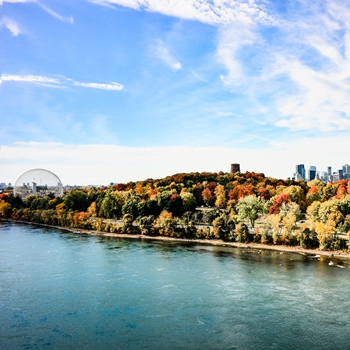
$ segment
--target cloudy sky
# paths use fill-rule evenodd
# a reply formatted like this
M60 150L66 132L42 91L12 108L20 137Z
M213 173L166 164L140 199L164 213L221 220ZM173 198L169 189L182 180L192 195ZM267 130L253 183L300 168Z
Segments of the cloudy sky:
M242 171L264 172L266 176L285 178L292 176L296 164L315 165L322 171L330 164L335 171L350 160L350 3L342 0L96 0L3 0L2 39L2 95L0 117L0 182L14 182L24 172L33 168L46 168L56 173L64 184L103 184L161 177L179 172L204 171L229 171L230 163L240 163Z

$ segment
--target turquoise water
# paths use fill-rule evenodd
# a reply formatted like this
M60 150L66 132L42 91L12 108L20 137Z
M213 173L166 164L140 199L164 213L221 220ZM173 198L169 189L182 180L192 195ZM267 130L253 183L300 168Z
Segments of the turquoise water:
M0 349L350 349L350 270L345 262L332 260L336 264L344 264L345 268L330 266L328 260L319 261L313 258L296 254L203 245L122 239L80 235L54 229L0 222Z

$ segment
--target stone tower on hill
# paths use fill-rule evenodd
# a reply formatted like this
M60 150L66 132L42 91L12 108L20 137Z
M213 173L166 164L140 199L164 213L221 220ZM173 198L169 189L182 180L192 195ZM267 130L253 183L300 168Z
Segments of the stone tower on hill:
M234 164L231 164L230 173L233 173L240 172L240 164L236 163L232 163Z

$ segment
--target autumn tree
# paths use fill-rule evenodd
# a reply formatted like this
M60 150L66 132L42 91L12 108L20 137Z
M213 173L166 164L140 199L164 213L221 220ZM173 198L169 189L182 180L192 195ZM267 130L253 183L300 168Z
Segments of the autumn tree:
M207 206L212 206L214 204L215 200L213 194L210 190L211 189L205 188L202 192L202 197L204 201Z
M172 213L171 213L167 211L162 211L158 218L155 220L154 224L154 228L158 231L160 235L169 236L173 236L175 235L176 225L176 220L174 220Z
M315 230L319 243L321 249L326 249L333 245L335 241L338 241L336 233L337 226L344 221L344 217L339 208L339 201L335 199L320 203L322 202L314 202L308 207L307 212L307 217L309 221L310 228Z
M271 200L267 202L268 210L269 214L279 214L281 206L284 204L289 202L289 195L287 194L282 193L278 195L277 195L270 199Z
M215 189L214 192L216 197L215 204L216 207L223 207L225 206L227 202L226 195L225 187L223 185L219 184L218 184Z
M246 196L253 195L254 193L254 189L252 185L250 184L246 184L248 185L236 185L233 189L229 191L228 195L231 202L236 203L239 199L244 197Z
M0 200L0 217L9 218L11 215L12 209L11 205L4 200Z

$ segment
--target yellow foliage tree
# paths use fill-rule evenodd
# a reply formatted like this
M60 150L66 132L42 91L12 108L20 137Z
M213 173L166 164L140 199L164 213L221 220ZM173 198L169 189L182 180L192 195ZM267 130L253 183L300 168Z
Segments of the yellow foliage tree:
M216 197L215 206L218 207L223 207L225 206L227 202L226 195L225 187L222 185L218 184L216 187L214 192L215 192Z
M89 207L88 206L87 212L88 212L90 216L95 217L97 216L97 212L96 203L94 200L94 203L93 201Z
M173 236L175 235L176 221L173 217L172 213L164 210L155 221L154 226L156 230L158 230L159 234L162 235L169 236Z
M268 215L265 221L263 226L264 228L267 232L271 232L272 230L272 235L274 244L278 244L280 239L279 234L280 236L281 227L280 229L281 216L278 214L270 214L272 215Z
M287 215L284 216L282 220L282 236L281 238L283 243L286 244L291 243L291 242L293 238L293 231L295 228L297 219L296 215L292 212L288 212Z
M12 209L11 205L3 200L0 200L0 217L10 218Z

